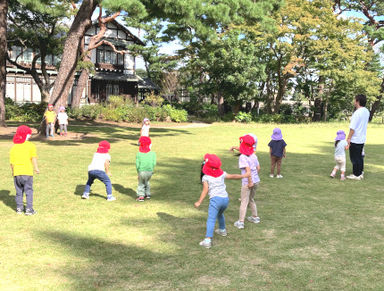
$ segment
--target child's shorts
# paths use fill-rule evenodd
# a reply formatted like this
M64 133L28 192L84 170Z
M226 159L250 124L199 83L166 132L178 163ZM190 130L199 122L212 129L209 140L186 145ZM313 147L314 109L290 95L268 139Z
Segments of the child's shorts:
M335 161L336 163L335 168L338 170L342 170L340 171L345 172L346 168L346 157L344 156L335 156Z

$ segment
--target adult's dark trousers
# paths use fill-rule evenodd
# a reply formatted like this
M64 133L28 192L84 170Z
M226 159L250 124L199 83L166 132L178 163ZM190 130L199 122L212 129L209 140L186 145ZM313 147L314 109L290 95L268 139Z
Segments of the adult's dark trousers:
M362 155L362 151L364 146L364 144L362 144L350 143L349 151L350 157L351 162L353 166L353 174L356 176L360 176L362 173L364 166L364 160Z
M26 208L29 209L33 209L33 176L25 175L19 175L14 177L14 183L16 191L16 195L15 199L16 203L16 207L20 209L24 209L23 200L23 194L25 191L26 197Z

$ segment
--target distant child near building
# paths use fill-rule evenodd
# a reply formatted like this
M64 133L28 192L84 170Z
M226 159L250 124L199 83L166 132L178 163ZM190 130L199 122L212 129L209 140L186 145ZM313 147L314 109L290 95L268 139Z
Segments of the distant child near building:
M66 112L65 111L65 107L63 106L61 106L59 110L59 112L57 118L59 123L60 129L60 136L66 136L67 134L68 116Z
M49 136L54 137L55 124L56 120L56 114L54 110L54 108L52 104L50 104L48 105L48 109L44 114L44 116L46 124L46 137L49 138Z
M14 176L14 183L16 191L16 214L22 214L24 210L23 198L23 194L25 191L26 199L26 206L25 215L33 215L37 213L33 208L33 169L39 175L39 171L37 161L37 157L36 148L34 144L28 141L33 131L27 126L23 125L18 127L16 133L13 138L13 142L14 144L10 151L10 163L12 171L12 175Z
M242 178L241 199L241 203L239 213L239 220L234 223L234 226L240 229L244 229L244 222L248 206L251 208L252 215L247 218L248 221L254 223L259 223L260 219L258 216L256 203L254 197L255 199L255 194L260 182L260 179L258 173L260 170L260 165L258 161L257 157L254 152L254 147L255 141L252 136L248 135L239 138L241 143L239 149L241 154L239 158L239 167L243 175L247 175L248 178Z
M110 178L111 175L110 171L110 167L111 157L109 153L110 146L109 142L104 140L100 142L98 146L97 151L93 156L92 162L88 167L88 180L85 187L82 197L84 199L89 199L90 189L95 179L99 180L105 184L107 195L107 201L113 201L117 199L112 195L112 186Z
M280 128L275 128L271 137L272 140L270 141L268 145L270 148L271 169L270 173L270 177L273 178L274 176L274 172L276 165L277 167L277 173L276 178L284 178L281 174L281 168L282 158L287 156L286 155L286 148L287 144L285 142L282 138L282 134Z
M345 149L346 151L349 147L347 141L345 140L346 136L345 132L343 130L339 130L335 139L335 148L334 157L336 164L331 174L330 175L331 178L334 178L338 170L342 171L341 172L341 176L340 180L343 181L345 180L346 160Z
M249 174L240 175L236 174L228 174L221 169L221 161L215 154L206 154L204 157L204 163L202 167L202 171L203 175L202 180L203 188L199 200L193 204L197 208L200 206L207 194L209 195L209 201L206 235L204 240L200 242L200 245L206 248L210 248L212 245L212 241L216 219L219 221L219 228L214 231L221 236L227 236L227 232L225 222L224 212L229 203L229 198L226 190L225 179L238 179L247 178Z
M143 120L142 127L140 133L140 137L149 137L150 125L150 120L148 118L144 118Z
M150 180L152 176L154 171L154 167L156 166L156 153L151 150L151 139L145 136L141 136L139 140L139 151L136 156L136 167L138 175L137 201L144 202L144 198L149 199L151 198L150 185Z

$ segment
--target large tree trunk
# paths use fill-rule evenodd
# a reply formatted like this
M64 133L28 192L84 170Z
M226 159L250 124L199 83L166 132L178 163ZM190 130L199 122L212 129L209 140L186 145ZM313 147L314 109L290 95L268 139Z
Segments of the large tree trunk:
M224 116L225 112L224 103L224 98L221 93L220 90L217 94L217 98L218 104L217 102L218 112L220 117Z
M288 80L288 76L287 78L286 75L281 76L283 77L279 77L278 86L278 90L275 102L274 111L275 114L278 114L280 109L280 106L282 102L282 100L285 94Z
M87 70L86 69L82 69L80 74L75 93L72 100L71 107L74 108L79 108L80 102L83 92L86 87L89 74Z
M379 108L381 103L382 95L378 96L377 96L375 101L372 105L370 112L369 122L370 120L371 122L373 118L375 113ZM381 85L381 93L384 93L384 78Z
M1 42L0 51L0 127L6 127L5 118L5 102L6 80L6 65L7 43L7 16L8 4L7 0L0 0L0 44Z
M50 100L50 103L55 104L55 106L66 105L69 92L73 84L78 58L78 53L80 45L86 31L91 24L91 18L94 11L100 0L84 0L81 5L79 10L72 24L65 42L61 63Z

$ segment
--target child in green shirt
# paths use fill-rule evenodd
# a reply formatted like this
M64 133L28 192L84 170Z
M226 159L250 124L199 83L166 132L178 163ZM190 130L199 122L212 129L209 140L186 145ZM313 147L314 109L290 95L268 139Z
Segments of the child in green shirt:
M139 140L140 148L139 146L139 151L136 156L136 167L138 174L138 179L137 198L136 200L140 202L144 202L144 198L150 199L151 197L149 180L150 180L153 174L154 168L156 164L156 153L150 150L151 144L151 138L143 136Z

